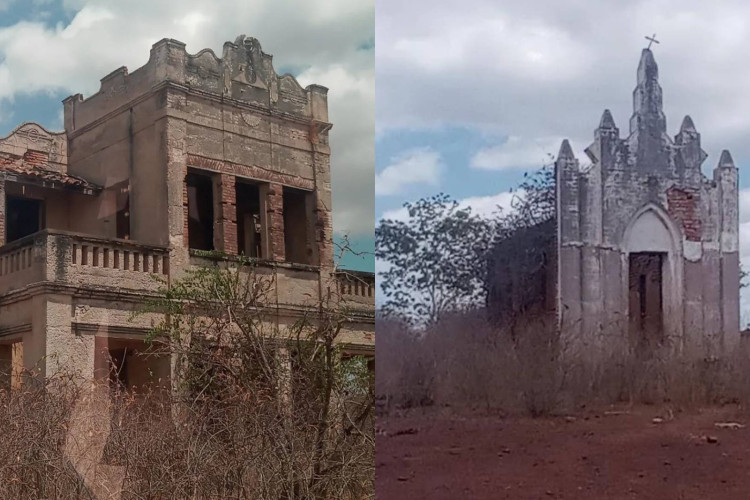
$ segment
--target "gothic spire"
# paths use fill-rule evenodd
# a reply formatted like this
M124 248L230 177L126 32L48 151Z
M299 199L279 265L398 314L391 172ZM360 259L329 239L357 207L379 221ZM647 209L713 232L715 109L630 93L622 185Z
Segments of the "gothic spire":
M662 90L658 82L658 67L654 59L653 54L650 49L643 49L637 72L637 85L633 94L633 105L634 111L630 125L630 133L645 133L654 138L659 138L666 130L666 121L662 107Z
M658 68L651 50L647 48L642 51L637 73L637 84L633 94L633 114L630 120L630 135L628 139L631 150L636 156L635 164L640 168L658 171L668 167L670 160L669 152L667 146L671 141L666 132L666 120L662 107L662 90L658 81Z
M646 48L642 50L641 58L638 66L637 79L639 85L651 80L656 81L658 80L658 67L653 56L651 50Z

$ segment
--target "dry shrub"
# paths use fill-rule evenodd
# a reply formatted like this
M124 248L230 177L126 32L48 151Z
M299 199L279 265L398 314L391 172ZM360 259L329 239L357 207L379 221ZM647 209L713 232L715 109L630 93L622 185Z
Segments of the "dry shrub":
M377 318L376 327L377 331L376 356L378 365L375 390L380 402L379 410L387 412L396 407L428 406L432 403L433 378L437 371L432 367L434 361L421 347L425 343L404 324L394 320Z
M439 405L498 409L504 412L539 416L573 411L583 405L602 405L620 402L668 405L685 409L714 404L739 403L746 407L750 404L750 360L742 348L724 357L706 356L704 350L678 350L667 344L647 352L631 349L614 334L601 333L590 339L562 338L557 334L555 318L548 315L531 315L513 325L513 330L493 327L480 310L445 317L427 331L416 332L393 322L378 322L379 363L377 396L390 402L389 410L399 406L412 406L424 401Z
M0 390L0 479L0 498L90 498L83 480L75 470L65 453L65 448L72 405L79 395L79 388L69 377L55 376L42 383L32 380L21 390Z
M214 269L190 273L183 281L174 283L164 297L149 306L149 310L169 311L169 317L153 331L161 339L168 335L172 342L159 342L148 355L169 356L175 366L174 390L122 389L107 383L83 383L72 377L54 376L41 383L28 373L21 388L0 393L0 498L245 499L299 500L336 498L356 500L374 497L374 385L366 358L343 356L336 337L348 317L342 309L322 307L312 316L280 330L261 306L270 287L250 269Z

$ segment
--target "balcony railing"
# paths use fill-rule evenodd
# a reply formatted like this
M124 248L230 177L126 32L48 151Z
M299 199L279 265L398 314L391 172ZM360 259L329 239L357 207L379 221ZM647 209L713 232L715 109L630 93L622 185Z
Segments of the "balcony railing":
M336 272L336 280L338 284L340 297L345 300L353 301L359 303L369 303L374 304L375 292L375 277L374 273L367 273L365 272L340 270Z
M160 284L152 275L166 275L169 271L169 252L167 248L147 245L125 240L104 239L81 234L51 230L45 230L0 247L0 295L37 283L44 282L65 283L78 286L87 285L105 288L151 291L157 289Z
M0 247L0 296L40 283L51 283L102 290L150 292L156 291L162 284L152 276L167 276L170 272L169 248L141 244L133 241L101 238L75 233L52 230L45 230ZM298 307L318 304L320 268L283 263L258 263L257 272L261 274L273 274L275 284L274 299L279 307ZM335 273L338 296L355 309L373 310L375 299L375 274L340 270ZM216 260L191 255L189 267L216 264Z

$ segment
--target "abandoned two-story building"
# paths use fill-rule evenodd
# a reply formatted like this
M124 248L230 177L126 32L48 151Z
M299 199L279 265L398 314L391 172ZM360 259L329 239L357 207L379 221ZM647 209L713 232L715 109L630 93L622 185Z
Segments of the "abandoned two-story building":
M585 151L591 163L584 168L575 157L568 141L564 141L555 162L555 218L540 225L523 229L497 247L491 268L488 308L495 318L508 320L527 314L551 315L562 335L581 344L621 345L614 341L625 338L633 348L663 345L712 355L731 351L739 342L739 255L738 172L728 151L723 151L710 179L700 169L707 155L701 148L700 136L691 118L686 115L674 140L667 135L657 65L650 49L644 49L639 63L628 136L622 139L611 113L605 109L592 144Z
M147 316L131 317L160 286L152 274L171 282L189 269L240 254L256 259L259 271L274 277L272 312L282 326L315 309L333 283L347 303L350 321L340 338L346 353L374 357L374 274L336 270L331 215L331 183L327 89L317 84L302 88L292 75L277 76L270 55L264 53L256 39L241 36L233 43L225 42L221 59L210 50L188 55L182 42L165 39L153 45L148 63L132 73L123 67L102 78L100 91L85 99L80 93L64 100L64 131L53 133L34 123L24 123L0 141L0 358L5 368L14 367L4 385L19 383L18 373L24 368L49 376L59 369L74 370L87 379L107 375L111 359L118 361L123 382L140 385L150 376L168 377L171 370L167 359L148 367L136 355L155 318Z

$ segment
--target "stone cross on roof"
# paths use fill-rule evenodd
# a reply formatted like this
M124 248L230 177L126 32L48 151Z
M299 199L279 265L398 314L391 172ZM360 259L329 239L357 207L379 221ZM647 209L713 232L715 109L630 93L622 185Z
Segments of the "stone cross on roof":
M649 40L649 45L648 43L647 49L651 49L650 48L653 42L659 44L660 42L654 37L657 35L653 34L651 37L647 36L644 37L648 40Z

